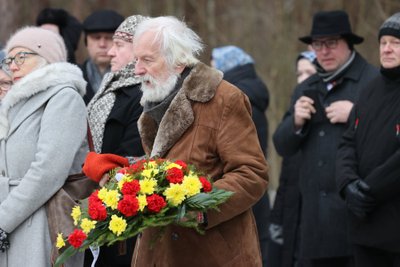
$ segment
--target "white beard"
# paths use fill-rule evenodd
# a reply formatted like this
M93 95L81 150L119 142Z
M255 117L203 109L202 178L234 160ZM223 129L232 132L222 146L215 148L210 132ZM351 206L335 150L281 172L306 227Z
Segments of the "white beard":
M171 74L166 81L162 82L147 74L141 77L142 81L141 90L143 94L140 102L143 107L146 102L160 102L164 100L174 89L180 75L178 74ZM150 85L146 82L150 82Z

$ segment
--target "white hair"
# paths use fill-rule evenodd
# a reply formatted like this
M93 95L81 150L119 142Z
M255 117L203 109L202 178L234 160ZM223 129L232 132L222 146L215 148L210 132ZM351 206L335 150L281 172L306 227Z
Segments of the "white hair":
M167 63L170 67L183 66L193 66L200 60L196 57L203 51L203 46L201 38L183 22L172 16L160 16L162 17L151 18L140 23L137 28L134 39L139 39L141 35L146 32L151 31L155 33L154 42L155 43L160 45L161 54L163 55Z

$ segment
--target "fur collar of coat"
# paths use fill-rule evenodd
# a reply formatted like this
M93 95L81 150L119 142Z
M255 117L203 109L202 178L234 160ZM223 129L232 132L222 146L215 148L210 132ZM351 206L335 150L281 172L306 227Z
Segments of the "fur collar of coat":
M11 108L21 101L28 99L42 92L48 91L57 86L70 87L74 89L82 96L86 93L86 81L83 79L82 72L77 66L66 62L60 62L47 65L34 71L15 83L6 95L1 101L0 110L0 139L2 139L8 134L9 128L8 113Z
M170 105L163 117L158 128L156 122L148 115L144 112L139 119L138 126L143 144L147 152L151 151L150 157L163 157L168 151L179 139L194 121L194 116L192 106L193 102L205 103L211 100L214 96L217 88L222 80L223 73L202 63L197 63L183 82L182 86Z

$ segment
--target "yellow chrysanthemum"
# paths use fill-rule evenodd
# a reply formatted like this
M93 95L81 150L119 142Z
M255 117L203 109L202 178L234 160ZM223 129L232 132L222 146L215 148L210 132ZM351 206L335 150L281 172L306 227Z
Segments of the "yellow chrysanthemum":
M85 218L83 219L82 220L80 226L85 234L88 234L91 230L95 228L96 222L97 221L93 221L86 218Z
M137 198L139 203L139 210L142 211L143 211L146 206L147 206L147 202L146 195L141 195L143 194L139 195Z
M118 190L108 190L104 197L103 201L106 206L109 207L114 210L117 209L120 193L119 195Z
M183 182L182 181L182 186L184 187L187 197L189 197L197 194L201 192L200 191L202 187L202 185L200 181L197 176L185 176Z
M98 198L103 201L104 201L106 194L107 196L108 189L104 187L100 189L98 193Z
M77 225L79 220L80 220L81 216L81 210L80 206L76 206L78 205L74 206L71 213L71 217L72 217L74 221L74 225Z
M144 176L146 178L151 178L155 175L158 174L159 170L157 169L146 169L142 171L142 176Z
M145 164L145 169L157 169L158 167L158 165L156 161L150 161Z
M157 185L157 181L155 179L151 178L146 178L144 179L139 181L140 187L140 192L143 194L149 194L147 195L153 194Z
M56 241L56 246L59 250L60 249L66 245L65 242L61 233L58 233Z
M184 187L180 184L171 184L164 192L164 194L166 198L170 205L175 206L177 206L182 203L185 199L185 194L186 192Z
M133 179L131 175L123 175L121 179L118 183L118 189L121 190L123 186L124 183L127 182L131 182Z
M166 170L174 168L182 169L182 166L178 164L174 163L170 163L166 166Z
M114 234L118 236L122 234L126 229L127 225L126 220L116 215L112 215L111 218L111 220L108 227Z

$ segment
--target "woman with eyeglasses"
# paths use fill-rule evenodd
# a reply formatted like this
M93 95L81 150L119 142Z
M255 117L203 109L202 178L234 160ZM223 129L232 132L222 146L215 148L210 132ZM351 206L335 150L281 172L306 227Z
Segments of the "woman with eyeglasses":
M0 101L4 98L6 94L11 87L12 85L12 81L10 76L9 73L8 73L1 68L0 69Z
M46 267L51 265L52 240L50 240L45 204L63 185L68 175L80 172L82 163L87 152L86 131L86 108L82 98L85 92L86 84L78 67L66 62L66 50L62 38L56 33L36 27L26 27L17 31L8 41L5 48L6 58L2 60L3 68L9 71L14 84L2 100L0 108L0 267L23 266L37 266ZM65 266L83 266L83 255L79 254Z

